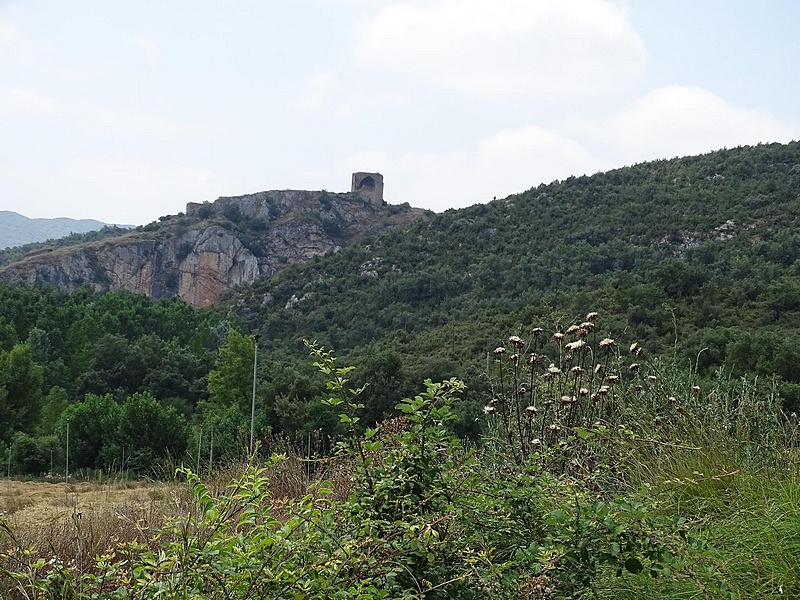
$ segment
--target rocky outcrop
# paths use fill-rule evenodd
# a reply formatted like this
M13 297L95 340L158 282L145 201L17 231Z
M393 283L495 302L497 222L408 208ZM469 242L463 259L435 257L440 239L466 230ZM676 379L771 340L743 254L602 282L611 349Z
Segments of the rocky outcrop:
M361 237L411 222L423 215L424 211L404 206L377 205L355 193L339 193L286 190L265 192L237 197L223 197L212 203L190 203L185 214L163 217L160 221L119 236L84 245L36 252L0 269L0 279L9 282L45 282L71 290L87 284L98 291L123 290L145 294L154 299L178 296L194 306L201 307L215 303L224 290L268 276L289 265L337 250Z

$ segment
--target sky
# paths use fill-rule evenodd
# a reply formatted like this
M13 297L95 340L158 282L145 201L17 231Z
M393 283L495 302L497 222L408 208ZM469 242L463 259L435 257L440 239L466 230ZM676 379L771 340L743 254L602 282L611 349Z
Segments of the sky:
M482 203L546 183L656 159L699 154L723 148L800 139L800 3L795 0L214 0L70 0L0 0L0 208L32 217L94 218L109 223L140 225L185 210L186 203L275 189L349 191L352 171L382 172L386 201L439 211Z

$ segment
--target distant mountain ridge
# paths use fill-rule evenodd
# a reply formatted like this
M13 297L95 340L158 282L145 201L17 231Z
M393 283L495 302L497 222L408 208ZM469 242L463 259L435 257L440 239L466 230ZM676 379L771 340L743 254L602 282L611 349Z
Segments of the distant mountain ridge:
M0 210L0 249L19 246L26 244L60 238L73 233L83 233L99 230L104 227L105 223L91 219L73 219L64 217L56 218L30 218L12 211Z

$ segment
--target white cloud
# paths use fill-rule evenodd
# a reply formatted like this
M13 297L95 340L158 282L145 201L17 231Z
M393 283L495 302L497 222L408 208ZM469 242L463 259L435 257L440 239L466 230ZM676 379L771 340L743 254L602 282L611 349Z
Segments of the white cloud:
M295 96L292 107L299 112L339 120L343 120L355 118L367 110L377 107L386 108L402 104L406 101L400 95L388 93L376 93L371 90L367 91L360 89L349 89L340 82L336 75L330 72L318 71L306 76L301 83L299 92Z
M81 211L106 222L140 224L155 220L159 216L184 211L186 203L214 199L221 194L220 188L225 187L216 173L210 169L183 165L165 165L98 157L74 159L60 174L68 196L72 194L73 189L79 190Z
M145 36L136 36L131 41L132 45L148 57L152 59L156 59L160 57L161 51L157 43L152 39Z
M786 142L800 138L800 126L795 122L780 121L766 111L733 105L722 98L706 90L693 87L672 85L655 89L607 120L575 126L572 131L581 130L602 144L607 145L617 159L627 164L660 158L699 154L723 148L770 142Z
M480 141L470 152L458 151L447 154L429 154L409 153L395 157L379 152L360 153L347 158L343 164L335 166L335 172L350 171L380 171L385 177L385 198L391 203L408 202L412 205L439 211L452 207L457 208L485 202L523 191L539 184L574 175L590 174L611 166L594 156L577 142L552 131L535 125L518 129L502 131Z
M181 123L164 115L131 111L124 111L101 108L97 108L85 115L85 123L88 128L98 134L115 139L130 141L146 140L151 141L204 141L217 140L225 136L227 132L224 128Z
M0 87L0 118L15 119L21 119L49 117L59 113L59 102L31 88L17 87Z
M458 92L491 97L563 95L572 93L593 94L614 90L642 72L647 58L644 43L633 29L623 5L609 0L514 0L448 0L437 2L398 0L383 8L374 16L363 19L356 25L354 50L359 60L368 66L393 70L421 78L436 87Z
M20 39L20 34L18 30L8 18L1 13L0 14L0 46L13 44Z

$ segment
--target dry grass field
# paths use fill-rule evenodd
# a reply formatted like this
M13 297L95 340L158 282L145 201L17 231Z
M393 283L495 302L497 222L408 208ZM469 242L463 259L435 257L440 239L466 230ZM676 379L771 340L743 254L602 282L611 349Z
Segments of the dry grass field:
M60 483L2 480L0 484L0 520L9 528L0 530L0 548L33 549L34 554L44 557L68 558L88 565L94 556L104 553L113 553L123 543L136 540L146 542L152 529L163 523L165 516L186 510L188 497L185 485L154 482L124 482L99 484L90 482Z

